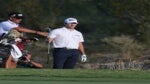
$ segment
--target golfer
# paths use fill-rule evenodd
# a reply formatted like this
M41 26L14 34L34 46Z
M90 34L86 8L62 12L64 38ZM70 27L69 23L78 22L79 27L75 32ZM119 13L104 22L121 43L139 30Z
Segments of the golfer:
M77 61L80 55L82 55L81 57L81 61L84 62L87 60L86 54L85 53L83 44L84 40L81 32L80 32L75 29L78 23L77 19L73 18L69 18L65 19L64 23L64 27L55 29L51 31L49 35L48 34L49 43L51 43L52 41L54 49L53 50L53 68L56 69L70 69L74 68Z

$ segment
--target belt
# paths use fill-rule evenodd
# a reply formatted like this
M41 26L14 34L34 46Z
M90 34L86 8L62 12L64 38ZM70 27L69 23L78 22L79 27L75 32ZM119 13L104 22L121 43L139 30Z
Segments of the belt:
M64 47L61 48L53 48L56 49L61 49L72 50L78 50L76 49Z

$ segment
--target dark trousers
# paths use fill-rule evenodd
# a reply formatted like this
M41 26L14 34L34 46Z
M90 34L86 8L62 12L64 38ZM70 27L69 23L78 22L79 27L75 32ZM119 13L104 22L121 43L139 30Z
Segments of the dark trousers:
M75 49L71 49L61 48L54 48L53 53L53 61L54 59L53 64L53 68L56 69L73 69L76 64L77 61L79 56L79 50Z

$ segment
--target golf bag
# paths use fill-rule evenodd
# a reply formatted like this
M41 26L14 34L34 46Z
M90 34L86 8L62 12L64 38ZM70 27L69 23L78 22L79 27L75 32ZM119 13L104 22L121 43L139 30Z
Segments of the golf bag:
M0 67L3 68L15 68L17 67L17 63L18 59L22 56L22 51L26 48L24 47L28 45L25 44L32 42L30 41L36 41L39 39L35 38L24 38L23 39L22 34L15 30L11 30L11 31L2 38L1 37L0 44ZM15 50L14 45L18 50L20 54L19 55L18 57L17 54L18 56L18 52L11 54L13 53L11 52ZM17 58L14 58L15 57Z
M15 30L12 30L8 32L8 34L3 35L0 39L0 67L3 68L16 68L17 64L16 66L17 62L15 61L13 61L13 56L12 58L11 51L13 50L13 46L11 45L15 45L17 41L15 40L20 37L21 37L21 33Z
M10 56L11 45L8 45L0 44L0 67L2 67L6 68L7 67L8 59L9 58L10 60L9 56Z

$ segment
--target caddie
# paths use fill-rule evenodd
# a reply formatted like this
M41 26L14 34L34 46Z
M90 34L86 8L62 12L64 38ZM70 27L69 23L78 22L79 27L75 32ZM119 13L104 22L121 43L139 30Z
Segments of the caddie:
M0 34L1 38L3 36L1 35L7 34L9 30L10 31L12 29L14 29L20 32L31 33L40 35L45 36L47 36L47 33L34 30L32 30L28 28L23 27L19 25L22 21L24 19L24 15L22 13L16 12L12 12L8 14L8 20L4 21L3 20L0 24L0 31L1 29Z
M43 36L47 36L47 34L48 33L39 31L28 29L30 28L27 28L20 26L20 24L24 18L24 15L22 13L16 12L12 12L8 14L8 20L4 21L3 20L0 24L0 39L2 43L5 43L3 39L4 38L7 36L8 38L11 37L9 38L14 38L14 39L20 36L21 35L20 32L23 33L21 32L36 34ZM8 68L12 68L16 67L17 61L17 60L21 55L22 57L22 54L17 46L13 44L12 46L14 50L11 49L11 55L9 56L7 61L6 62L5 67ZM14 67L11 66L15 65L14 66ZM13 31L14 30L16 31Z

